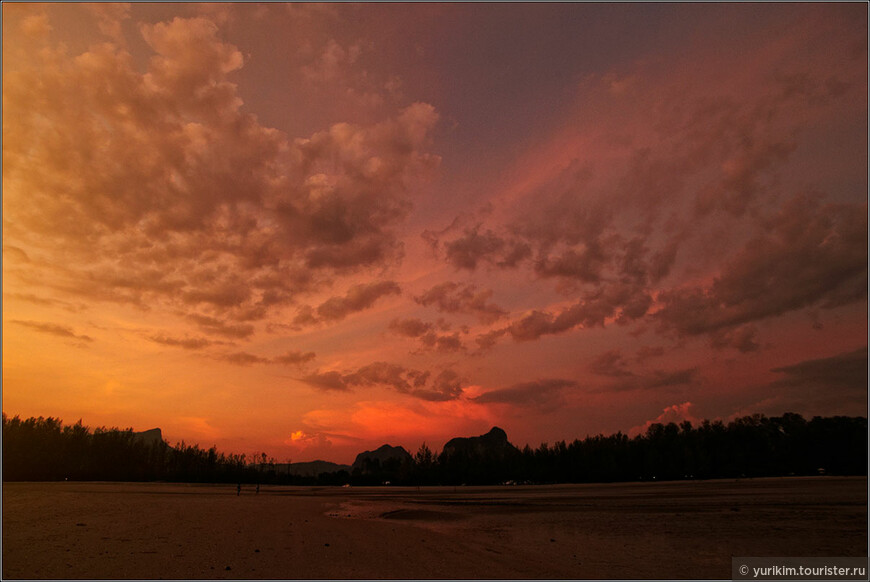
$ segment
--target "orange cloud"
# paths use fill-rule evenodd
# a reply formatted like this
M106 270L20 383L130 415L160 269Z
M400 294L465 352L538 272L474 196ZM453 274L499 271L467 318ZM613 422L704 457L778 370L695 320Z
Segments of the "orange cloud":
M36 331L66 338L75 339L88 342L94 341L92 337L85 335L75 333L70 327L62 325L46 322L25 321L17 320L13 320L12 323L29 328Z
M477 434L487 431L497 418L487 409L464 400L437 402L414 401L409 402L377 400L356 402L348 409L320 409L311 411L304 416L304 428L293 432L299 436L296 441L303 441L314 435L325 435L336 442L335 446L350 453L359 453L365 447L375 447L388 442L404 446L413 452L424 440L431 445L439 446L454 436L465 434Z
M551 5L532 8L388 5L199 5L181 8L136 4L103 6L4 4L3 162L4 404L21 411L166 426L168 434L207 436L209 426L220 427L220 445L349 456L389 439L413 449L422 440L483 433L495 424L530 442L582 436L583 431L621 429L663 407L662 398L725 414L749 405L792 406L799 412L860 411L866 395L850 375L848 399L837 405L813 387L817 362L864 346L866 335L866 6L719 6L672 20L667 42L606 5ZM457 19L499 32L484 38L453 26ZM630 35L642 40L610 52L608 43ZM690 417L695 409L677 403L667 414ZM563 34L567 16L583 34ZM606 35L588 22L608 22Z
M26 284L49 286L55 294L178 310L207 333L244 338L255 331L251 323L331 281L333 276L388 264L402 253L391 227L408 213L407 195L421 176L439 163L438 157L422 151L438 116L429 104L414 103L387 121L367 127L341 123L303 139L291 140L241 109L242 102L231 76L245 64L240 50L222 39L218 26L206 17L175 18L168 22L140 25L141 33L153 52L145 73L138 72L127 49L111 43L96 44L80 55L44 54L7 75L4 99L4 212L9 221L5 239L36 260L8 273ZM317 310L321 317L334 320L370 304L372 300L348 296L341 305L329 300Z

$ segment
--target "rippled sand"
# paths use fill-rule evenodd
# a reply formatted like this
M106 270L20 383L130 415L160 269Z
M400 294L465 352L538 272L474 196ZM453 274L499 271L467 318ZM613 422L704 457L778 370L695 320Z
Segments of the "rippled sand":
M5 483L3 487L3 578L222 578L337 579L430 578L543 579L588 578L731 578L731 556L866 556L867 532L866 478L819 477L694 482L495 487L383 488L299 488L262 486L258 495L250 485L237 497L235 485L134 484L114 483Z

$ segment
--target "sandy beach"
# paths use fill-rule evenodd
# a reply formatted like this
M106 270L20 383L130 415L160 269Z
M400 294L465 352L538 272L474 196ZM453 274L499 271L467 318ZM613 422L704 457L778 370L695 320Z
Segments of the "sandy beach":
M495 487L381 488L302 488L261 486L259 495L250 484L237 497L235 485L196 485L151 483L3 483L3 578L177 578L236 579L455 578L486 579L645 578L730 578L731 556L866 556L867 533L866 478L817 477L690 482Z

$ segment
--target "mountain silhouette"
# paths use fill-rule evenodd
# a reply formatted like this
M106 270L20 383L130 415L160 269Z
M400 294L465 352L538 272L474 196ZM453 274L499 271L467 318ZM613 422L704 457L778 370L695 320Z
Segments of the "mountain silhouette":
M442 454L447 458L459 454L472 457L501 458L517 450L508 440L506 432L498 427L493 427L489 432L483 435L470 437L456 437L447 442L444 446Z
M358 469L363 472L367 472L374 467L383 467L388 464L392 464L399 465L405 462L409 462L413 459L406 449L400 446L395 447L385 444L373 451L365 451L358 454L352 466L353 471Z
M143 443L147 446L153 446L163 441L162 432L160 428L155 428L144 431L133 433L134 441Z

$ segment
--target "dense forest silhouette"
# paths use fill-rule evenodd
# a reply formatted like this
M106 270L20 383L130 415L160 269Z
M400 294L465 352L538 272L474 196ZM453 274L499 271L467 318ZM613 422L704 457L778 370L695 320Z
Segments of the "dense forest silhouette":
M292 476L264 454L245 455L227 454L182 442L171 447L165 440L149 443L137 438L132 429L98 428L91 430L80 422L66 426L56 418L9 418L3 413L3 481L79 480L262 483L297 485L439 485L521 483L568 483L699 479L828 474L835 475L867 475L867 419L863 417L815 417L809 421L791 412L775 418L757 414L726 423L705 421L694 427L690 422L651 425L645 433L631 438L621 432L610 436L601 435L519 449L512 446L493 455L485 450L457 450L435 454L424 443L411 459L368 462L350 472L323 473L316 477Z

